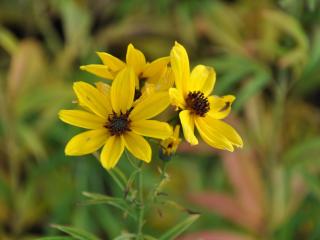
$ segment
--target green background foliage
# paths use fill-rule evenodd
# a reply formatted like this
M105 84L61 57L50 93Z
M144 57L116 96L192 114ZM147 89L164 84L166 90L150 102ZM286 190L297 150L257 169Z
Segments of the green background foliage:
M139 0L110 1L98 0L1 0L0 5L0 239L33 239L37 237L60 235L61 225L73 226L92 233L102 239L113 239L121 233L133 231L134 226L130 217L107 205L97 205L87 204L83 191L121 196L122 192L93 156L69 157L64 156L64 145L78 130L59 121L56 115L59 109L73 107L72 82L78 80L92 82L100 79L79 70L80 65L99 62L95 51L106 51L123 58L127 45L131 42L145 53L149 60L167 55L175 40L183 44L188 51L193 66L199 63L210 65L216 69L218 75L214 95L233 94L237 96L231 116L227 120L239 130L244 140L244 148L231 154L210 149L204 143L192 149L188 144L183 144L168 168L170 181L163 190L187 209L168 203L158 203L148 210L145 230L148 234L159 236L179 222L188 223L190 210L200 212L201 216L180 239L255 240L320 239L320 27L320 2L316 0L255 0L184 1L162 0L155 1ZM161 177L157 169L162 163L156 157L145 174L145 189L151 189ZM119 167L129 174L132 170L124 156ZM73 239L68 237L42 239Z

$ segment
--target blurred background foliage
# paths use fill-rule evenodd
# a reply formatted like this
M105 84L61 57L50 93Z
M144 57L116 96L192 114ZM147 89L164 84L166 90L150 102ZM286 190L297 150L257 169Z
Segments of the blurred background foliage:
M92 156L72 158L64 156L63 146L76 130L58 121L57 110L73 106L72 82L76 80L94 81L99 79L79 70L79 65L98 62L95 51L106 51L123 58L129 41L146 53L149 60L167 55L175 40L181 42L188 51L193 65L200 63L214 66L218 74L215 94L220 95L231 93L237 96L232 116L228 118L240 131L245 143L244 149L233 153L224 153L210 149L203 144L191 149L188 145L182 145L179 153L169 165L170 180L165 190L171 196L191 209L202 213L201 217L181 239L252 240L320 239L320 4L319 0L235 0L205 1L193 0L186 1L162 0L155 1L139 0L1 0L0 5L0 224L0 239L30 239L56 233L49 225L55 223L75 226L92 232L104 239L112 239L122 231L132 231L130 220L114 209L101 205L88 206L83 204L82 190L112 194L121 194L111 179ZM176 205L159 205L149 210L146 231L153 234L160 233L182 219L187 213ZM147 173L146 188L151 189L160 176L157 167L161 164L159 160L154 160ZM120 167L129 171L126 161L121 161Z

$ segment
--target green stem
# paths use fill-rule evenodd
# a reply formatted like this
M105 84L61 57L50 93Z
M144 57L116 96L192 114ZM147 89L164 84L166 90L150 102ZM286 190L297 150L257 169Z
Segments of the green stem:
M161 171L160 179L159 183L155 186L154 191L151 193L153 194L152 196L153 202L156 199L163 186L163 185L167 179L167 174L166 169L167 171L168 163L166 162L164 162Z
M125 190L125 186L118 177L116 173L112 170L107 170L107 171L112 178L116 183L121 190L123 191Z
M143 233L144 217L144 208L143 189L143 180L142 167L143 163L141 162L139 165L140 172L139 170L138 175L138 179L137 184L138 196L139 204L137 205L138 211L138 223L137 236L137 240L142 240L143 238Z
M167 173L166 173L168 166L168 162L165 162L164 161L162 170L161 175L161 182L164 178L165 179Z
M126 190L125 189L125 183L123 182L126 182L125 176L119 169L115 167L113 170L107 170L107 171L111 177L122 191ZM99 155L98 155L96 151L93 155L99 162L100 160Z

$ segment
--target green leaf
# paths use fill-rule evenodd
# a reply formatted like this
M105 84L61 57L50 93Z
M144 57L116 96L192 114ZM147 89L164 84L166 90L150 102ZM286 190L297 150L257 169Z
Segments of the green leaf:
M116 166L115 168L108 170L107 171L111 177L122 191L124 192L127 181L125 174L118 168ZM96 151L93 155L100 163L100 157L98 153Z
M261 71L261 66L256 62L249 58L237 55L231 55L229 56L221 57L217 59L204 59L203 62L208 65L212 65L216 70L219 76L219 84L216 84L214 91L215 94L220 95L229 93L231 89L234 89L237 84L241 81L249 76L255 75L255 73ZM232 71L229 70L232 69Z
M83 191L83 195L91 199L87 201L86 200L85 204L107 204L115 207L121 210L126 213L133 218L135 218L135 216L132 212L127 203L124 199L120 198L111 197L106 195L96 193L84 192Z
M176 237L177 237L194 223L200 216L199 214L193 214L186 219L164 233L158 240L169 240L176 239Z
M68 234L76 239L81 240L99 240L99 238L90 233L78 228L64 226L60 225L55 225L55 223L52 227L57 229Z
M319 88L320 83L319 79L320 73L320 29L316 29L311 39L311 45L310 49L308 53L308 61L306 65L305 65L303 69L303 73L302 73L294 87L294 92L299 94L303 94L305 95L309 93L310 92L314 91Z
M144 235L143 238L144 236L144 240L157 240L157 239L149 235Z
M93 209L94 210L94 214L96 221L101 227L103 229L107 232L109 237L112 239L116 236L123 230L122 228L122 224L123 218L114 216L113 211L103 205L95 205Z
M317 0L307 0L308 7L311 11L315 11L317 3Z
M118 236L112 240L125 240L134 239L136 238L136 234L127 233L123 233L125 234L120 234L122 235ZM145 240L157 240L157 239L149 235L144 235L143 238Z
M66 37L66 41L67 47L82 47L86 44L88 44L89 30L92 20L87 8L86 9L84 4L78 1L66 0L58 1L52 1L52 3L56 5L57 9L60 11L63 25L64 33Z
M306 183L310 189L313 194L318 198L318 201L320 198L320 182L318 178L318 177L313 174L312 174L305 170L301 170L302 174L303 174L303 178Z
M248 83L241 89L237 95L237 98L232 108L236 111L240 110L240 109L245 103L249 98L253 96L265 87L268 83L270 79L270 75L266 72L260 71L262 72L257 73L257 75L251 79L249 83Z
M116 180L120 182L118 184L122 190L124 190L125 186L127 182L127 179L125 175L119 168L115 167L113 169L109 170L108 171L108 172L112 177L115 181Z
M234 70L228 73L224 74L219 80L219 84L217 84L217 86L215 90L215 93L219 95L221 94L225 94L226 93L231 89L240 81L245 78L245 76L249 74L251 71L251 69L249 68L239 67L239 66L235 68L231 68Z
M297 44L297 48L302 48L300 49L307 50L308 48L308 39L306 34L300 23L297 19L290 15L278 10L269 10L264 13L265 18L275 27L290 35L296 42Z
M135 234L125 233L123 234L122 234L119 236L113 239L114 240L126 240L133 239L137 236Z
M2 27L0 27L0 46L8 52L8 53L13 54L17 50L18 46L18 41L14 35L9 31L6 29Z
M320 137L316 137L306 140L304 140L293 146L284 154L284 160L287 162L291 162L306 163L307 158L308 159L312 159L313 160L315 156L318 156L320 152ZM304 161L299 161L302 160Z
M239 21L239 16L237 12L232 10L232 8L216 1L216 3L209 6L205 9L205 16L203 21L208 27L207 33L207 37L213 42L218 43L219 47L226 51L239 54L241 55L245 55L245 48L243 47L242 32L239 30L242 26L242 21ZM220 34L215 34L218 32Z
M50 237L45 237L37 238L34 240L71 240L75 239L71 237L59 236L54 236Z
M33 154L37 159L42 160L40 159L45 159L47 155L46 152L45 148L43 144L43 141L41 141L41 138L37 132L33 130L35 129L24 124L19 124L17 127L19 136L22 140L29 152Z

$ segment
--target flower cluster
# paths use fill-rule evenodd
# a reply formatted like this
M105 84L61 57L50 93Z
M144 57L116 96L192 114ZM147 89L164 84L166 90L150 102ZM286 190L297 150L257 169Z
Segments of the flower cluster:
M160 58L150 63L146 61L144 54L129 43L125 62L105 52L97 52L103 64L89 64L80 68L104 79L112 80L111 86L103 82L98 82L93 85L83 82L75 82L73 86L80 109L74 110L60 110L59 115L60 119L66 123L88 130L73 137L66 145L65 153L72 156L83 155L95 152L102 148L100 156L102 166L109 170L116 165L125 149L138 159L150 163L152 156L152 151L149 143L144 137L159 139L161 155L169 157L174 154L181 140L179 136L180 124L174 128L168 123L153 119L171 105L175 111L170 118L181 124L185 140L192 145L198 144L198 139L195 134L195 127L203 140L209 145L215 148L231 151L236 147L242 147L242 140L238 133L229 125L222 121L229 113L235 97L231 95L220 97L211 95L215 84L216 76L214 69L203 65L198 65L190 72L188 54L182 45L176 42L169 56Z

